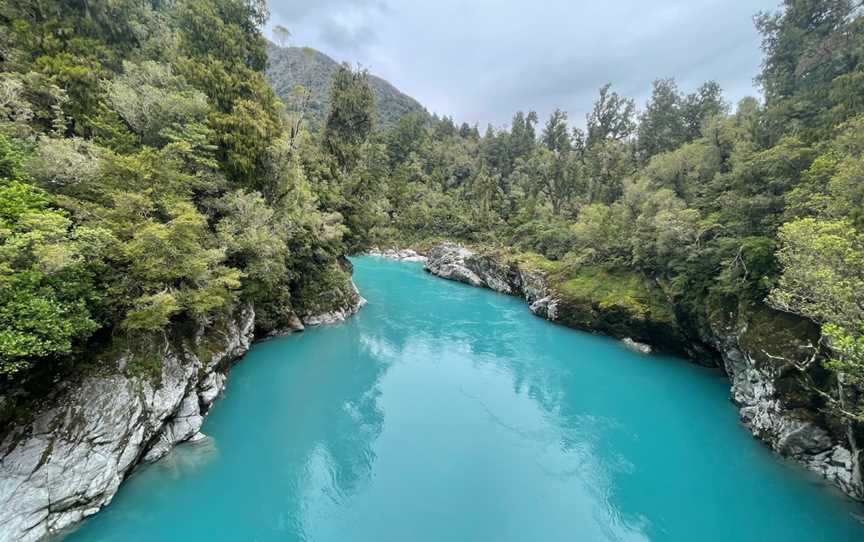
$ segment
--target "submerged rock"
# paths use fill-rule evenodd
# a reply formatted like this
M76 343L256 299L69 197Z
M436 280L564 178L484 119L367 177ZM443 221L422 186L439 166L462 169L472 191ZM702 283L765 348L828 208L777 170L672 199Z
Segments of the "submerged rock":
M621 342L629 349L639 353L645 354L649 354L652 352L652 348L650 345L638 342L629 337L625 337Z

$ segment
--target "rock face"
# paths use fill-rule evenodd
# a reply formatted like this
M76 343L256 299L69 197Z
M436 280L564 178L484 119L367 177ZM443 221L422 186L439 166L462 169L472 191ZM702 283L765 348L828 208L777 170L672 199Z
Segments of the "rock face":
M3 457L0 467L0 540L37 540L67 527L96 512L111 500L123 479L140 460L152 461L161 458L177 443L197 437L207 411L223 388L228 364L246 351L251 343L255 312L247 306L220 331L217 345L208 360L204 359L187 346L164 345L159 383L154 383L149 378L131 379L119 373L87 377L80 384L50 400L52 407L38 414L29 426L19 427L7 436L1 446Z
M185 341L174 341L160 346L161 370L157 379L130 377L123 374L128 358L117 359L118 370L86 377L79 383L48 398L44 403L49 406L36 413L29 424L13 428L0 445L0 542L36 541L63 530L98 511L110 502L123 480L140 462L159 460L178 443L206 438L199 430L209 409L224 388L231 363L248 351L253 338L255 314L251 307L245 307L231 320ZM353 303L325 314L306 318L307 325L335 322L356 312L365 302L358 293Z
M830 378L822 368L818 328L808 321L764 307L714 314L703 329L708 343L714 345L720 353L724 369L730 380L732 400L739 406L742 422L760 439L781 455L792 458L825 477L853 498L864 501L864 482L861 471L862 453L857 445L854 428L848 422L830 414L824 403L824 396L842 392L834 379Z
M821 368L818 344L819 330L809 321L761 307L735 307L716 311L706 317L693 318L699 324L680 327L696 328L698 336L689 337L693 345L685 350L701 352L707 347L715 351L719 366L730 378L732 399L739 408L742 421L754 435L780 454L792 458L825 477L853 498L864 500L864 483L861 470L864 454L856 444L856 427L825 412L823 396L842 393ZM458 245L447 243L436 246L429 252L425 270L440 277L523 297L535 315L573 327L586 328L584 317L575 318L570 313L574 305L552 289L543 273L505 264L493 255L483 255ZM674 337L663 337L669 326L657 326L646 328L656 336L646 338L646 329L640 322L628 333L630 322L621 319L614 328L607 327L600 317L594 330L624 338L625 344L642 352L651 351L651 344L674 344L682 339L676 329Z

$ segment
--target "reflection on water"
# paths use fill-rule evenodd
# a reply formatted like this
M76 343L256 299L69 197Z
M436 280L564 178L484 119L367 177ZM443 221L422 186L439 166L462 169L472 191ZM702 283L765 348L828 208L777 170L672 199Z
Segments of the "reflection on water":
M183 443L175 448L159 461L140 469L142 473L146 469L158 471L158 476L174 479L194 474L198 470L204 467L216 459L219 452L216 441L209 436L196 441Z
M425 276L417 265L362 258L356 260L356 280L371 304L356 317L343 324L261 343L234 369L225 398L216 404L203 430L213 438L195 446L181 446L162 461L137 473L120 491L114 503L71 536L71 540L437 541L516 540L645 541L863 540L864 527L855 516L861 509L795 466L780 461L738 426L735 409L728 401L728 385L719 374L671 358L636 355L613 341L557 327L531 316L519 300Z

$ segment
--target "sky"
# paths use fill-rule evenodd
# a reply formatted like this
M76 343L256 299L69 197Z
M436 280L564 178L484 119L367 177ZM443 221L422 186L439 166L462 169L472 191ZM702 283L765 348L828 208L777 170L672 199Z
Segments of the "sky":
M617 93L635 99L641 109L651 94L651 82L657 78L674 77L682 91L689 92L708 79L718 81L728 102L760 93L754 82L761 63L760 37L751 20L758 11L776 9L780 0L539 0L518 2L511 0L268 0L272 17L264 33L271 38L273 25L283 25L292 32L291 45L313 47L342 62L363 66L422 103L431 112L451 116L457 121L505 127L517 110L536 110L542 119L558 107L568 112L572 125L582 125L602 85L610 82Z

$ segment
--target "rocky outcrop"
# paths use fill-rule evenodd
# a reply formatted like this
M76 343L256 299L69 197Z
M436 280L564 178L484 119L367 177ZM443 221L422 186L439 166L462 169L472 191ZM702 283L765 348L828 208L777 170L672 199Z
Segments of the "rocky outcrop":
M372 247L367 253L368 255L401 261L426 262L426 257L412 249L394 249L396 248L381 249L377 247Z
M864 500L864 482L861 475L862 452L857 448L853 427L826 408L825 398L839 388L836 379L822 368L822 357L817 326L806 320L762 306L752 307L738 307L730 311L716 310L702 328L706 341L720 351L724 369L730 380L732 399L739 408L742 422L760 439L781 455L792 458L825 477L853 498Z
M687 352L686 339L674 321L662 320L651 315L635 314L623 307L601 303L595 300L565 295L550 286L547 277L543 272L512 262L508 262L494 253L479 253L462 246L450 243L443 243L430 250L424 269L440 277L521 297L526 300L532 313L549 320L578 329L605 334L621 339L627 338L636 343L650 343L662 350L683 354Z
M638 342L629 337L625 337L621 342L629 349L635 352L643 354L650 354L653 350L651 346L647 344Z
M355 314L364 306L367 304L367 300L361 296L359 291L352 280L350 285L353 292L347 296L344 302L331 310L322 313L306 315L301 319L304 326L315 326L325 324L332 324L342 321Z
M825 477L853 498L864 500L864 483L861 472L864 453L857 447L855 429L825 408L824 397L838 394L838 384L821 368L818 329L810 322L763 306L727 307L696 318L685 326L675 327L662 322L647 322L631 318L617 318L607 310L568 299L549 285L544 273L505 262L493 254L482 254L458 245L447 243L436 246L430 252L424 269L440 277L523 297L538 316L573 327L606 333L623 339L626 346L647 353L654 346L674 346L689 340L691 345L682 345L683 351L700 353L699 364L715 363L729 376L732 399L739 408L742 422L760 439L781 455L792 458ZM698 336L689 336L679 330L693 328ZM706 348L714 351L714 356L705 356Z
M0 448L0 540L39 540L74 524L109 503L124 478L139 461L160 459L178 442L203 438L199 431L209 407L222 390L228 365L250 347L255 313L248 306L218 330L195 338L190 344L161 344L161 370L158 379L126 377L123 372L126 364L135 362L130 354L124 353L118 361L118 371L86 377L81 383L45 401L50 407L38 413L30 424L18 427L6 436ZM199 347L209 344L206 357Z
M253 339L255 311L246 306L232 319L186 338L166 341L154 346L158 375L132 376L130 364L141 363L140 356L123 352L115 361L115 367L84 378L79 382L46 398L28 423L17 426L7 433L0 445L0 541L36 541L63 530L98 511L110 502L121 483L138 463L158 460L180 442L206 439L200 430L209 409L224 388L231 363L247 351ZM331 311L305 317L307 326L335 322L354 314L365 302L354 287L355 296Z

